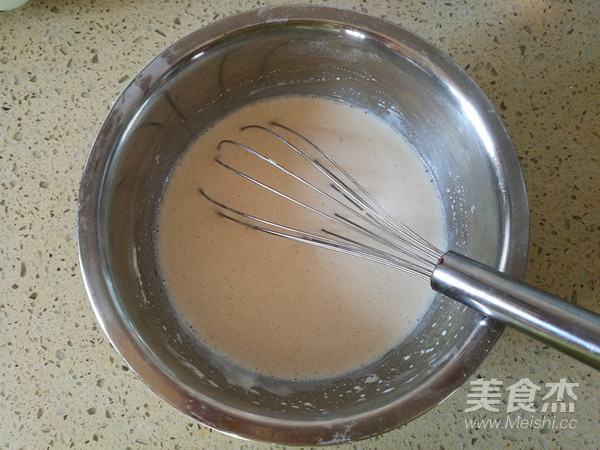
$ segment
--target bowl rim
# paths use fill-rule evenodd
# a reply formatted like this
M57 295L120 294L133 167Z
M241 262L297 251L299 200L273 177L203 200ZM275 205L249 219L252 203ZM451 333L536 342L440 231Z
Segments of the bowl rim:
M143 342L132 335L113 297L101 259L100 201L104 174L114 146L138 110L161 81L176 66L230 35L266 26L285 26L295 22L337 27L342 32L350 30L377 36L390 46L400 48L450 82L452 88L480 112L502 158L498 163L506 179L506 200L503 206L509 211L498 269L518 278L524 275L529 242L529 209L524 179L516 152L497 112L479 86L450 58L423 38L395 23L351 10L311 5L267 7L248 11L216 21L190 33L164 50L142 69L123 91L108 113L91 147L81 180L78 201L77 224L77 244L83 280L95 314L103 330L118 353L145 384L174 407L205 425L235 437L280 444L307 445L334 443L365 438L388 431L421 415L448 397L470 377L500 337L505 326L485 317L470 334L470 340L480 344L461 347L461 358L455 358L419 387L409 399L402 399L366 413L334 419L310 421L292 421L248 414L187 390L171 378L145 349Z

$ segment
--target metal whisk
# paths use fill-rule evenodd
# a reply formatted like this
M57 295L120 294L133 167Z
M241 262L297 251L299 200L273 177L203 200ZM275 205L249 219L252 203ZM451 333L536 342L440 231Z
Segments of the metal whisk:
M248 172L227 162L220 154L214 159L218 164L255 185L318 216L330 225L311 232L251 214L235 208L212 197L202 187L199 192L218 208L218 214L230 220L262 232L299 242L344 253L389 266L428 280L434 290L463 303L494 319L512 326L600 370L600 315L578 307L453 251L442 252L398 220L329 155L307 138L284 125L272 122L270 128L259 125L249 125L242 129L254 129L280 141L284 147L302 159L323 182L316 183L312 177L301 176L274 159L237 141L225 140L220 142L219 149L223 150L226 146L249 155L274 168L316 196L333 205L336 212L327 212L312 204L248 174Z

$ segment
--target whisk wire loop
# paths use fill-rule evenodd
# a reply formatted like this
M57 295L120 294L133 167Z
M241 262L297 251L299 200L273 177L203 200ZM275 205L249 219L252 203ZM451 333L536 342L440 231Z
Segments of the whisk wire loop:
M342 167L324 151L307 138L288 127L272 121L270 126L279 128L289 133L303 144L317 152L318 157L312 157L298 145L272 129L261 125L247 125L242 130L255 129L263 132L282 142L285 148L294 152L330 181L328 186L337 196L333 195L289 169L276 160L240 142L228 139L223 140L217 145L220 152L227 145L245 152L272 166L342 209L345 213L327 213L272 186L225 162L220 154L215 158L216 162L228 170L258 186L329 221L361 235L384 247L387 251L324 228L320 230L322 234L312 233L269 221L228 206L210 197L204 190L200 189L201 194L210 201L221 208L220 214L233 221L266 233L350 254L393 267L423 278L430 278L432 272L443 253L400 222ZM320 156L328 163L329 167L319 160ZM390 249L397 253L391 254Z
M408 250L356 223L338 213L332 215L325 213L278 190L238 170L217 158L216 161L222 166L249 181L269 191L330 221L351 229L360 234L389 247L393 248L402 253L421 262L424 266L413 263L411 268L411 261L384 252L375 248L324 229L320 229L324 233L335 237L353 245L344 245L337 241L318 235L273 222L244 212L219 202L211 197L201 188L200 192L203 196L214 204L238 217L233 217L220 211L220 215L235 222L248 226L256 230L298 241L303 241L310 244L328 248L368 259L401 269L424 278L429 278L433 265L430 261ZM269 226L270 228L255 225L251 222L259 223ZM240 217L249 220L250 222L239 219Z
M388 220L392 222L394 230L397 232L399 237L406 238L408 242L418 246L424 252L437 259L444 253L442 252L403 223L375 198L353 177L336 161L318 146L303 135L288 127L277 122L270 122L271 126L282 128L306 143L321 155L359 191L366 197L367 201L359 197L356 192L331 171L317 161L314 161L330 179L335 179L337 186L341 187L344 194L357 200L356 206L363 205L368 210L373 211L374 215L382 220ZM261 128L268 130L264 127Z
M224 204L209 196L202 188L198 191L208 200L233 215L228 214L220 210L218 214L227 219L264 233L315 246L334 250L362 258L401 270L424 279L430 279L430 270L416 265L409 267L410 262L402 258L385 252L381 250L326 230L320 230L339 239L332 239L316 234L273 222L241 211Z

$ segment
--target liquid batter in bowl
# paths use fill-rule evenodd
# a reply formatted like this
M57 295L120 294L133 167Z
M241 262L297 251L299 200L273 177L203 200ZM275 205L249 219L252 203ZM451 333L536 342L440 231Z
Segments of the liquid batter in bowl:
M255 167L250 159L229 149L216 150L222 139L238 140L253 149L277 154L278 161L286 163L288 155L269 147L278 145L276 140L266 139L264 134L239 130L245 125L275 121L295 129L325 150L375 197L403 222L439 248L446 249L444 213L436 186L415 149L385 121L365 110L331 99L298 96L275 98L244 107L220 121L198 138L181 159L169 178L160 207L157 237L158 253L162 273L172 301L181 318L207 346L223 357L245 368L270 376L291 379L318 379L341 374L373 362L402 342L417 326L431 304L433 293L427 282L381 265L267 235L226 220L215 213L214 206L199 194L200 186L220 201L262 217L290 218L291 225L304 229L312 226L310 215L279 199L219 166L214 160L219 151L264 181L277 184L282 182L272 170Z

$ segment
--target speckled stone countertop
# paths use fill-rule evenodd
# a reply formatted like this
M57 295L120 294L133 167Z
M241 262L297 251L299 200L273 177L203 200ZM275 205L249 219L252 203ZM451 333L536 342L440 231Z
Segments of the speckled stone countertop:
M79 0L49 1L33 0L21 8L0 13L0 446L4 448L265 448L269 446L238 440L200 426L159 399L128 369L99 328L84 289L77 260L75 222L78 185L87 152L108 109L129 80L159 51L194 29L233 12L285 1ZM600 7L595 0L568 2L534 0L421 2L413 0L368 2L358 0L313 2L356 9L403 25L444 50L476 80L499 111L520 156L528 188L531 212L531 245L526 280L588 309L600 310ZM506 388L526 378L540 389L530 412L523 410L521 424L506 423L509 391L502 391L498 413L481 408L467 413L477 385L469 381L445 402L411 423L377 438L335 448L600 448L600 373L508 329L471 381L499 379ZM542 413L544 394L550 394L551 385L579 384L563 400L572 404L573 412ZM500 426L466 422L485 418L501 420Z

